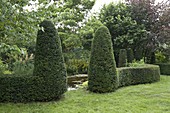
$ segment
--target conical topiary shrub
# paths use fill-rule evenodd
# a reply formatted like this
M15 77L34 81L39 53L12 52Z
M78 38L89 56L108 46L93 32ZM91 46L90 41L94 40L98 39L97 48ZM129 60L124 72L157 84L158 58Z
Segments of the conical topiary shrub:
M134 50L134 56L135 60L140 61L143 57L143 48L139 48L141 47L137 48Z
M114 91L117 87L117 83L116 66L113 51L112 45L111 36L107 27L103 26L100 26L95 33L92 45L91 55L90 60L88 74L88 89L93 92L103 93L108 92Z
M127 61L128 63L132 63L132 62L134 59L134 54L132 49L130 48L128 48L127 51Z
M126 67L127 65L127 54L126 49L120 49L119 56L119 60L118 67Z
M40 25L40 30L38 31L37 38L36 48L35 57L35 64L34 71L33 75L36 76L40 77L41 83L39 91L36 92L39 93L39 99L37 100L49 100L60 97L67 89L66 80L66 71L62 54L61 43L54 25L53 25L51 21L44 20Z

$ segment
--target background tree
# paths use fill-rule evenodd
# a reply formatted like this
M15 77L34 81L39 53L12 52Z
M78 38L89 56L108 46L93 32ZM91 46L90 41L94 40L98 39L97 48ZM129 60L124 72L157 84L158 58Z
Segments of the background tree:
M159 29L158 38L160 42L159 48L160 46L159 51L160 51L164 54L162 55L165 55L167 61L170 61L170 24L169 26L170 20L170 1L168 1L163 5L160 16L159 17L159 21L161 28Z
M58 0L53 2L53 1L40 0L37 2L31 2L28 0L21 1L21 0L14 1L8 0L1 0L0 9L1 7L0 14L2 15L0 18L0 36L1 34L0 42L11 46L16 45L20 48L26 48L26 51L27 49L29 55L30 55L35 52L35 41L36 33L38 29L38 23L45 19L49 19L53 21L54 22L56 27L58 27L59 35L61 38L62 45L64 54L66 60L66 64L69 63L68 59L78 59L76 58L82 59L87 56L84 56L85 53L81 55L83 48L81 39L80 34L80 30L84 24L86 20L86 17L90 10L92 9L94 2L93 0L89 1L90 0Z
M91 49L91 45L94 35L94 34L99 27L104 25L98 20L94 17L91 18L86 22L85 27L84 25L80 31L80 34L83 46L83 49L88 50L90 51Z
M83 73L87 73L88 55L87 51L84 51L81 38L80 31L80 30L83 26L85 24L86 18L87 15L92 8L94 4L94 1L84 0L71 0L67 1L63 0L60 0L60 2L56 1L55 4L61 4L59 10L56 11L55 7L56 7L55 5L51 6L54 10L54 18L56 14L57 16L58 17L56 21L60 24L56 25L58 26L59 35L61 39L62 45L63 50L66 63L69 74L69 75L74 74ZM58 12L57 14L55 13Z
M126 49L120 49L119 56L119 60L118 67L126 67L127 65L127 53Z
M167 23L169 23L168 16L170 14L168 10L170 5L168 1L164 1L160 3L155 4L155 0L127 0L129 5L131 6L132 18L132 19L136 20L137 23L141 25L144 25L146 29L148 36L147 34L147 38L144 42L144 43L142 44L146 46L143 48L141 48L144 54L143 53L144 58L147 57L146 62L151 63L153 60L155 53L160 46L161 45L165 43L164 41L168 39L167 38L166 36L163 36L163 34L168 34L169 28ZM168 15L166 17L162 16L164 15ZM165 21L166 19L166 23Z
M35 32L37 28L35 25L34 21L31 16L30 13L26 13L23 8L28 2L28 1L23 0L25 1L18 0L14 1L10 0L0 0L1 4L0 5L0 15L1 13L0 20L0 41L1 43L5 43L11 45L17 45L20 47L26 46L30 45L30 46L34 44L36 35Z
M132 49L130 48L128 48L127 51L127 61L128 63L132 63L134 59L134 54Z
M114 46L115 51L115 55L117 63L118 63L118 57L119 49L129 48L133 48L134 53L139 46L139 45L142 46L141 43L143 41L146 39L146 33L145 28L143 25L137 24L138 23L134 20L133 20L131 16L132 16L130 11L131 7L126 5L127 4L122 3L114 4L112 3L107 6L104 6L101 10L99 17L102 23L107 26L112 36L113 48Z
M65 33L67 34L65 38L62 39L65 45L69 44L71 42L67 40L80 40L78 36L78 32L82 25L84 20L88 13L91 9L94 4L94 1L82 0L76 0L78 1L72 0L67 1L63 0L60 0L52 2L51 2L44 0L39 0L39 2L29 2L29 0L25 1L22 1L18 0L14 2L15 1L7 1L1 0L1 7L0 14L2 15L0 20L1 22L0 33L1 31L1 42L11 44L20 44L20 46L35 45L35 42L36 32L38 28L37 24L43 20L46 19L50 19L54 21L54 23L59 23L57 25L59 29L58 31L64 34ZM72 44L76 47L81 45L78 43L74 44ZM29 9L32 8L30 12L25 6L29 7ZM70 45L68 45L68 48L70 48ZM74 49L74 47L71 48Z

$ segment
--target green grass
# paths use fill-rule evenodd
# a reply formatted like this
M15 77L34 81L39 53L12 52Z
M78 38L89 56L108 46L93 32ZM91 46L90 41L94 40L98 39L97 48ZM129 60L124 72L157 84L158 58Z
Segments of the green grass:
M116 91L116 92L104 94L97 94L86 91L82 89L76 90L78 91L70 91L64 94L66 96L59 101L45 102L29 103L25 104L21 103L16 104L14 103L0 103L0 113L170 113L170 76L161 76L161 81L156 83L131 86L121 88Z

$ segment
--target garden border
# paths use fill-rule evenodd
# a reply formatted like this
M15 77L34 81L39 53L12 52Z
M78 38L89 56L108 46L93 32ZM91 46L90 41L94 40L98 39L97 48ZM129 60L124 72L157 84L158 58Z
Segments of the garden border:
M156 82L160 80L160 70L159 66L155 65L151 65L147 64L141 67L127 67L117 68L118 76L118 78L119 82L118 80L119 85L117 86L121 87L131 85L143 84L147 83L151 83Z
M160 63L156 64L159 65L160 69L160 73L163 75L169 75L170 77L170 63Z

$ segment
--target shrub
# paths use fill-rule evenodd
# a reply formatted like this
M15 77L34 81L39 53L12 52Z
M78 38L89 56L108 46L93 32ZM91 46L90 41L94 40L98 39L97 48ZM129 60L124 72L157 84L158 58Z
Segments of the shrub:
M133 60L133 62L128 64L129 67L140 67L146 65L144 61L144 58L139 61Z
M160 73L164 75L170 75L170 63L161 63L159 64L158 64L160 68Z
M81 74L87 74L89 62L90 55L90 51L81 49L77 49L77 50L65 53L64 52L64 56L67 72L68 76L72 75Z
M128 67L118 68L119 82L119 87L131 85L142 84L146 83L150 83L155 82L160 80L160 71L159 66L153 65L144 65L146 66L138 67Z
M88 89L88 81L84 81L86 82L83 82L81 86L79 87L83 89Z
M83 74L87 74L88 66L88 64L89 62L83 59L69 59L71 60L67 61L67 64L66 64L68 76L70 75Z
M12 74L19 76L32 75L33 75L34 66L34 62L33 58L34 58L33 54L29 55L28 54L26 50L25 49L23 56L22 56L17 59L16 60L13 64L12 63L11 70Z
M22 75L24 76L16 75L4 75L0 76L0 101L3 102L5 101L10 102L17 102L38 101L47 101L52 100L58 98L67 90L66 83L66 70L64 65L64 61L62 55L60 40L55 29L54 25L49 21L43 21L39 26L43 28L42 29L38 31L36 50L35 57L34 76L32 75Z
M36 99L37 101L37 98L41 98L41 96L39 92L38 91L43 87L40 87L42 82L39 77L27 76L22 76L8 75L4 75L0 77L0 101L3 102L17 102L34 101Z
M156 52L155 57L156 55L156 63L163 63L167 62L166 56L161 52Z
M140 61L143 57L143 48L139 48L141 47L137 48L136 48L134 52L134 56L135 60Z
M130 48L128 48L127 51L127 61L128 63L132 63L134 59L134 54L132 49Z
M33 74L34 64L32 59L28 59L30 60L17 61L13 63L13 68L12 68L14 76L15 75L21 75L19 76L28 75L32 75Z
M6 69L7 69L7 65L3 63L3 62L0 58L0 75L3 75Z
M119 60L118 67L126 67L127 65L127 53L125 49L121 49L119 55Z
M9 45L5 43L1 43L0 46L0 57L3 59L1 59L4 63L8 64L8 68L11 69L12 68L12 64L17 60L19 59L17 58L23 57L25 54L25 48L20 48L16 45Z
M92 49L91 54L88 73L88 87L90 91L95 92L103 93L108 92L114 91L117 87L117 83L116 68L113 51L111 39L111 36L107 27L103 26L100 26L95 33L92 45Z
M35 58L34 70L33 75L35 76L42 77L45 82L46 83L42 84L44 87L45 88L41 89L43 95L41 100L46 99L46 100L54 98L59 97L67 90L66 83L66 71L62 54L61 43L54 25L49 21L44 20L40 25L41 29L39 31L38 30L36 47Z

